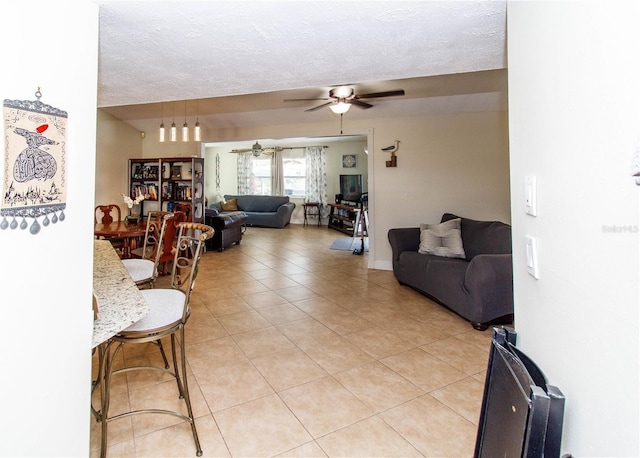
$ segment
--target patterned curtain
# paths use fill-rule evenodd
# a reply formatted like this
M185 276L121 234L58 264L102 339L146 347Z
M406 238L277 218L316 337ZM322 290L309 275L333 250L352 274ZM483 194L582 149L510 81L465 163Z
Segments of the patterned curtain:
M282 153L279 151L274 151L271 161L271 187L273 195L282 196L284 193L284 179Z
M306 177L306 181L305 185L306 189L306 193L305 198L307 202L317 202L321 204L323 218L328 216L329 210L328 206L327 193L326 164L326 153L324 147L314 147L305 147Z
M252 164L253 155L250 151L246 153L237 153L237 181L238 195L248 195L252 194L253 173Z

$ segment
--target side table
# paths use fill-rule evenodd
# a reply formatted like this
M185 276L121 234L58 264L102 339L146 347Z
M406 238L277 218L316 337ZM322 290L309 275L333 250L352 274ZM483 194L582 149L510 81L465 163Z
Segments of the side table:
M308 225L308 218L311 217L311 218L316 217L318 221L317 222L318 228L321 223L321 205L316 202L309 202L303 204L304 217L303 226Z

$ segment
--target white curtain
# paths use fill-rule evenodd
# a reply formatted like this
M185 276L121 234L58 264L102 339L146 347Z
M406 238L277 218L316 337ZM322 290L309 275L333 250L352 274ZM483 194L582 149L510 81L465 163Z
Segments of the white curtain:
M248 195L252 194L253 171L252 164L253 156L251 152L245 153L237 153L237 181L238 195Z
M305 147L306 177L306 184L305 182L306 191L305 200L308 202L317 202L321 204L323 218L328 216L329 210L328 206L327 193L326 164L326 153L324 147L314 147Z
M274 151L271 161L271 187L273 195L282 196L284 193L284 179L282 153L279 151Z

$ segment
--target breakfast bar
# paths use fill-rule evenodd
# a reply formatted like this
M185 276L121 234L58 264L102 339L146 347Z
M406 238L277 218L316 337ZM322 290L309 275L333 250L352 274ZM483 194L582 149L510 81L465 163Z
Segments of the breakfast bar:
M92 348L99 346L121 331L142 318L149 313L149 306L125 268L116 251L108 240L94 240L94 256L93 291L98 307L98 315L94 322L94 328L92 342Z

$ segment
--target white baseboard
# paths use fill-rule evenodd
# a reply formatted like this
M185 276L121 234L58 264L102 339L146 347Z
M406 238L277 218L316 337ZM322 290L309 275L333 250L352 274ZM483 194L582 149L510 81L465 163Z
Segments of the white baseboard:
M374 261L373 266L374 269L381 270L389 270L389 271L393 270L392 263L392 261L386 261L376 260L378 261Z

